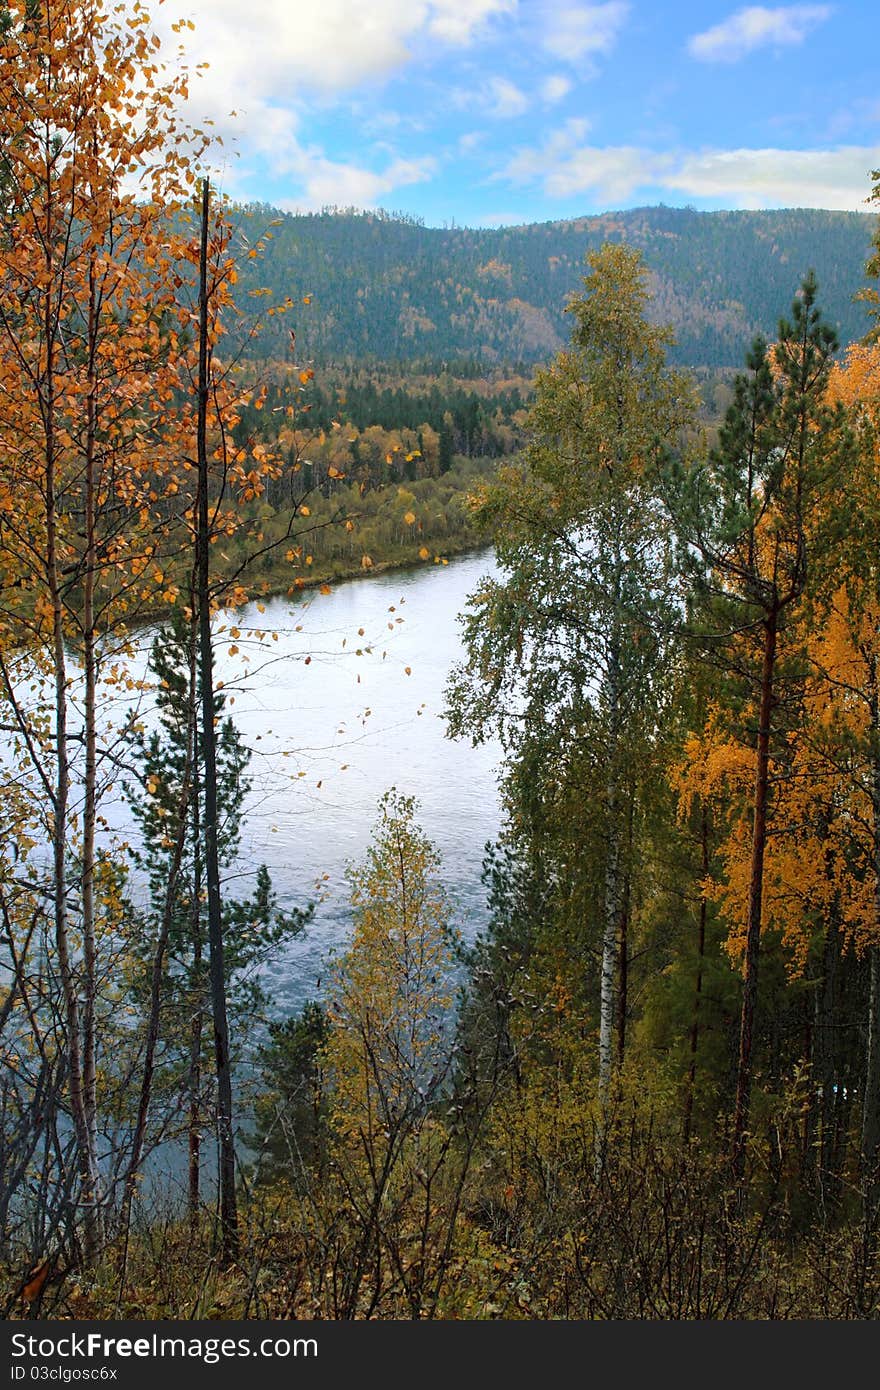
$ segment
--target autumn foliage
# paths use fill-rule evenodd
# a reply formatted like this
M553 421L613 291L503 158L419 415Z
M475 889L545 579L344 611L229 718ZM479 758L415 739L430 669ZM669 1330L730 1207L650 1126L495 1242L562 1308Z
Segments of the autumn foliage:
M703 429L691 378L668 365L672 334L658 324L641 255L616 240L589 254L582 290L567 306L572 343L538 373L527 415L518 382L430 391L395 400L403 420L336 418L288 319L312 294L253 295L259 320L242 311L241 265L261 262L273 229L250 240L212 193L205 134L182 123L188 76L163 57L145 7L90 0L11 0L0 12L0 60L12 77L0 108L0 727L0 1255L6 1316L349 1318L876 1318L880 1312L880 357L875 333L841 355L810 271L773 342L754 340L722 421ZM445 713L453 736L500 740L504 827L485 859L489 928L459 932L445 867L419 824L415 797L387 792L364 861L351 866L350 929L301 1015L277 1019L260 971L283 941L311 926L311 906L279 902L265 867L241 900L224 876L236 864L249 758L212 665L215 639L238 654L243 600L273 583L291 595L345 567L369 574L389 556L445 564L444 540L494 538L497 567L469 601ZM166 1143L187 1146L186 1202L149 1165ZM260 334L284 341L286 357L262 377L249 351ZM108 808L123 787L138 843L113 833ZM218 1216L204 1171L203 1142L218 1137ZM508 263L490 257L475 272L486 282L513 283ZM145 618L161 625L149 661L137 646ZM477 453L510 454L527 445L490 475Z

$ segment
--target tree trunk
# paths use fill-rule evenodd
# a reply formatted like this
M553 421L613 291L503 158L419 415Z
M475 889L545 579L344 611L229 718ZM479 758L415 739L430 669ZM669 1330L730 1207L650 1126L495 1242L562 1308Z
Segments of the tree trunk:
M880 1144L880 949L875 945L870 948L869 955L870 980L867 1025L867 1044L862 1122L861 1149L863 1166L866 1173L870 1173L876 1163Z
M597 1175L604 1164L608 1107L614 1063L615 975L618 958L618 936L621 920L621 880L622 838L620 820L619 760L620 756L621 655L622 639L620 619L621 563L618 543L617 549L611 626L605 682L608 713L606 800L605 812L606 834L600 991L598 1067L598 1108L595 1165Z
M97 488L96 484L97 382L96 367L97 323L94 252L90 258L87 340L87 376L85 472L85 520L86 542L83 573L84 733L85 752L81 891L82 897L83 970L82 1005L83 1054L83 1094L90 1170L99 1182L97 1151L97 1047L96 1028L97 958L95 908L95 841L97 814L97 638L95 627L95 594L97 559ZM100 1237L100 1188L96 1184L91 1195L96 1236Z
M126 1175L123 1214L124 1246L122 1259L123 1277L127 1254L132 1205L145 1142L155 1065L155 1054L160 1034L162 991L165 959L177 897L180 870L189 826L189 806L195 761L197 730L195 647L190 655L188 728L184 767L176 811L176 829L174 849L163 906L163 913L152 962L146 1042L138 1109L132 1143L132 1150Z
M202 840L199 784L200 773L196 770L192 810L193 875L191 889L191 931L193 956L191 997L193 1009L190 1025L190 1041L188 1087L188 1214L191 1233L195 1235L198 1223L200 1203L201 1129L201 1074L204 1000L203 951L201 912L202 877Z
M635 796L631 788L628 798L626 838L626 864L623 877L618 954L617 1046L617 1066L622 1067L625 1055L628 1009L629 951L629 935L632 889L632 859L635 807Z
M61 588L58 528L54 361L57 325L48 289L44 301L44 329L47 359L41 394L41 410L44 422L45 472L46 573L52 616L52 645L54 676L54 773L51 797L54 897L54 929L60 981L65 1005L67 1070L71 1112L77 1146L77 1160L81 1184L80 1200L84 1213L84 1238L86 1259L93 1259L98 1247L94 1203L100 1179L91 1159L83 1074L79 988L72 962L68 913L67 842L71 773L67 713L67 663L64 626L64 608ZM47 282L52 282L51 234L47 238L46 268Z
M618 957L617 1045L617 1064L620 1068L623 1064L625 1052L628 1003L628 970L629 966L628 943L630 903L630 879L627 873L624 885L623 904L621 912Z
M692 1019L689 1043L690 1057L683 1123L683 1139L686 1144L691 1135L699 1043L700 1023L705 956L707 914L707 901L705 891L701 892L699 913L697 967L695 980ZM700 833L702 880L704 884L709 870L709 844L708 814L704 800L701 807Z
M197 438L198 488L197 556L200 653L199 662L202 710L203 814L208 915L209 964L217 1085L218 1172L222 1259L227 1265L237 1257L239 1245L236 1193L231 1066L230 1061L218 847L218 819L215 716L209 551L210 538L208 480L207 423L209 401L208 282L207 266L210 187L207 177L203 183L200 250L198 401Z
M876 1192L878 1150L880 1146L880 942L874 941L869 950L869 967L870 975L864 1086L861 1131L861 1162L867 1191ZM874 914L875 926L880 937L880 680L878 676L878 661L876 655L871 664L870 702L872 773L871 781L874 890Z
M741 1178L745 1164L745 1149L749 1123L753 1064L753 1039L758 990L758 971L761 929L764 862L766 844L769 777L769 761L778 616L774 610L765 621L753 805L753 824L744 979L741 1013L736 1095L732 1141L732 1159L734 1174Z
M191 1021L188 1087L188 1194L187 1205L190 1230L194 1235L198 1226L200 1203L201 1127L200 1098L201 1080L202 1011L199 1003Z
M837 1077L834 1042L838 966L840 951L839 926L835 915L828 924L823 950L822 975L816 990L813 1025L813 1058L811 1070L813 1105L811 1109L815 1111L815 1127L811 1136L813 1153L810 1165L815 1171L820 1192L825 1194L833 1177L835 1145L836 1087Z
M606 790L607 837L604 884L602 949L600 983L599 1076L599 1103L602 1110L607 1106L613 1067L615 1007L615 972L618 954L618 936L621 918L620 891L621 865L621 848L619 828L619 794L617 768L618 749L615 727L609 740L609 768ZM616 672L613 672L609 699L612 723L616 726L618 699Z

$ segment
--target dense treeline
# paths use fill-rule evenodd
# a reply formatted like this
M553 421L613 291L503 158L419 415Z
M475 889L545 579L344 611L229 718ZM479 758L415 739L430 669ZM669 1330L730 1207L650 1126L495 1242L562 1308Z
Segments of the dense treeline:
M258 382L252 356L234 353L235 233L192 166L192 135L175 125L186 77L156 68L146 13L107 12L98 0L8 0L1 53L16 81L0 109L0 715L5 744L0 778L0 1265L5 1316L85 1317L876 1318L880 1312L880 582L877 551L880 348L875 327L842 357L812 270L773 335L747 343L719 430L704 432L694 378L676 367L645 262L613 218L569 309L570 342L537 375L527 408L520 378L461 375L402 384L349 368L321 386L296 336ZM295 1018L275 1019L259 971L284 942L310 927L311 906L280 901L264 868L245 899L231 885L251 762L213 665L215 636L235 655L246 584L299 583L411 553L438 563L454 538L494 537L499 573L481 583L464 613L465 660L449 674L446 715L453 735L501 738L505 827L484 862L490 929L467 948L454 926L437 853L419 828L417 801L392 789L379 801L372 843L351 877L351 938L327 970L324 993ZM106 807L122 790L139 834L132 845L107 837ZM159 608L166 620L141 671L131 629ZM160 1161L166 1143L182 1146L188 1175L182 1201ZM252 1116L242 1133L239 1088L248 1069ZM128 181L146 167L150 178L139 202ZM679 216L660 209L656 225L674 232ZM217 1193L205 1155L217 1144Z
M231 435L236 447L264 449L276 464L262 482L259 497L244 505L241 537L230 536L217 563L233 573L245 564L264 589L282 593L295 586L343 578L364 570L437 560L486 541L474 522L468 498L477 480L490 471L493 460L513 454L523 442L531 379L504 374L477 382L471 377L416 375L403 380L398 371L329 369L325 372L274 363L263 368L251 361L239 365L238 380L250 386L250 395L240 402ZM296 528L302 533L302 544L286 547L282 538ZM255 536L260 558L249 562Z
M299 397L298 412L313 450L322 447L327 437L338 431L333 460L371 487L449 470L454 456L496 458L512 453L522 445L526 405L532 382L526 377L501 377L476 384L450 375L401 378L400 374L362 370L356 373L330 369L317 375L309 368L304 390L297 369L274 364L262 371L253 363L250 374L263 383L259 403L243 404L235 433L237 442L258 437L275 448L284 433L277 420L295 397ZM389 460L388 469L383 468L388 453L400 452L403 438L408 445L402 460Z
M307 487L311 469L304 463L305 489L293 510L282 480L266 489L264 499L242 509L243 528L239 536L227 539L221 559L223 569L234 570L246 565L252 588L257 585L261 593L289 593L303 587L346 579L364 572L428 563L445 564L451 555L487 544L485 534L475 521L469 501L472 491L492 472L492 460L456 459L444 474L426 473L400 483L386 481L394 464L384 464L385 480L375 487L364 487L353 479L335 479L323 491ZM287 543L294 517L300 518L296 543ZM408 473L405 456L401 454L400 470ZM301 475L293 475L297 487ZM268 499L277 498L277 507Z
M250 385L250 394L239 403L230 438L238 449L262 451L275 462L255 497L242 504L239 535L230 534L217 560L218 567L234 574L244 566L263 591L285 592L298 586L351 576L364 570L440 559L486 541L474 524L468 498L477 480L491 470L493 460L512 454L522 441L528 384L522 379L485 382L479 392L452 378L415 380L406 388L396 377L315 371L275 364L260 374L252 362L241 366L238 379ZM298 530L301 542L287 547L283 539Z
M563 222L497 229L433 228L383 214L335 210L294 216L258 206L239 210L251 237L271 226L271 250L264 266L243 272L242 287L269 285L277 297L312 295L312 312L298 314L295 327L310 356L322 363L431 359L439 363L472 356L488 368L498 363L546 361L569 337L563 310L568 296L577 290L585 252L609 240L624 241L643 252L652 282L652 318L674 328L669 360L694 367L737 367L743 345L757 332L774 333L776 305L790 301L805 266L813 265L822 286L826 313L844 344L860 336L862 315L852 300L871 241L874 218L867 214L802 209L759 212L706 212L666 207L629 210ZM269 319L258 341L263 356L283 359L287 349L286 325Z
M469 390L455 381L435 380L420 394L404 387L378 386L373 380L354 377L332 398L326 400L325 409L334 414L340 413L361 431L375 424L387 429L399 428L418 429L426 422L442 438L446 438L451 452L470 457L479 456L496 457L512 452L522 441L522 432L515 429L525 421L523 411L529 385L498 383L489 393Z

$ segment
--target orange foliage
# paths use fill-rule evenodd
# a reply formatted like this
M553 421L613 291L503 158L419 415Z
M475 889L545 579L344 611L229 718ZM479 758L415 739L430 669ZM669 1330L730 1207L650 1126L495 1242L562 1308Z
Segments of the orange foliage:
M805 659L800 718L771 765L773 820L764 863L764 930L780 931L792 975L803 973L812 938L837 923L847 943L859 953L880 943L876 890L876 846L880 832L873 790L878 749L878 676L880 669L880 582L877 564L844 541L837 547L825 592L819 591L789 636L790 645L801 650ZM729 925L727 948L735 959L744 949L750 871L751 833L748 798L755 771L755 750L729 736L727 720L715 706L700 733L689 736L673 779L683 817L697 797L706 798L726 814L727 830L719 851L720 873L703 884L706 894L718 903ZM876 517L880 456L874 430L880 419L880 344L856 344L848 350L845 361L832 370L828 390L829 403L843 405L860 440L855 471L841 480L841 493L831 499L831 507L851 506ZM740 717L744 727L756 725L756 711L747 709Z

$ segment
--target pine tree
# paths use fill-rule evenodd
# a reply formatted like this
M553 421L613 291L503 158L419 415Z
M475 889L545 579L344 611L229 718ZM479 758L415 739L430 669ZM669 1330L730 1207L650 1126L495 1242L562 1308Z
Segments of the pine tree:
M203 826L203 759L198 717L201 695L194 653L196 637L192 620L179 610L153 641L149 669L156 683L157 727L133 736L140 781L129 785L129 799L142 841L133 858L148 881L154 924L144 943L144 955L153 958L163 919L172 860L178 857L174 892L163 948L166 963L162 972L163 1064L165 1092L182 1093L186 1100L189 1159L189 1212L193 1220L199 1207L202 1132L206 1123L205 1075L211 1073L206 1050L211 1016ZM304 930L313 908L281 910L265 865L257 867L253 894L244 900L222 893L224 958L233 1034L249 1035L269 1004L259 978L259 966L278 948ZM225 694L215 690L213 704L217 733L218 862L222 871L234 865L239 845L242 816L250 784L246 771L251 756L231 718L224 718ZM144 993L143 975L133 983L137 993ZM183 830L183 852L177 857L175 848Z
M810 562L823 545L816 528L833 467L832 429L824 399L836 336L818 311L816 278L809 274L772 351L761 337L756 339L747 357L747 372L738 376L718 446L705 462L688 470L670 469L668 494L679 537L681 570L690 584L694 611L692 630L708 656L732 679L730 719L745 726L738 738L752 751L752 787L750 799L751 843L745 918L732 933L742 950L744 976L732 1150L734 1170L742 1174L749 1121L767 841L772 814L771 783L780 776L787 750L784 732L793 707L792 686L803 680L803 660L796 644L789 644L808 580ZM693 762L698 778L707 765L705 747Z
M255 1131L249 1142L257 1154L255 1174L259 1182L290 1181L297 1189L308 1190L308 1179L320 1171L326 1152L327 1097L323 1079L323 1053L329 1037L328 1014L321 1004L311 1001L294 1018L269 1022L269 1040L259 1048L258 1059L263 1087L255 1102Z

